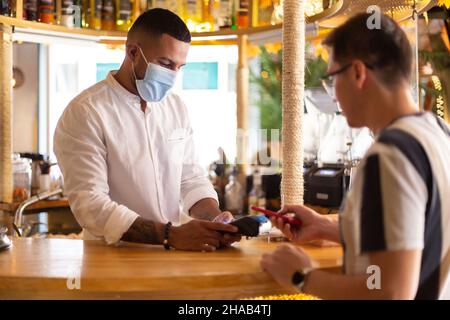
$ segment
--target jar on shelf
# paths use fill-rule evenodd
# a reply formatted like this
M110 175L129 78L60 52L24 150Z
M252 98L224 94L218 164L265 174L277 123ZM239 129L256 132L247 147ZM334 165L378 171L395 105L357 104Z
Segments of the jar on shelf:
M29 198L31 194L31 185L32 175L31 160L26 158L21 158L20 155L14 154L13 157L13 202L21 202Z

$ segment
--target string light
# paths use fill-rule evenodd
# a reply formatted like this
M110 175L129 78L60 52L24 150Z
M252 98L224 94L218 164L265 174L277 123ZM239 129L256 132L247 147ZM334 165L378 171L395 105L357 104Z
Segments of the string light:
M440 94L439 94L436 99L436 115L442 119L444 119L445 115L445 105L443 96ZM442 89L442 84L439 78L435 75L434 74L431 78L435 88L437 91L441 92L443 88Z
M278 295L260 296L252 298L247 298L242 300L320 300L320 299L314 296L306 294L298 293L300 294L286 294Z

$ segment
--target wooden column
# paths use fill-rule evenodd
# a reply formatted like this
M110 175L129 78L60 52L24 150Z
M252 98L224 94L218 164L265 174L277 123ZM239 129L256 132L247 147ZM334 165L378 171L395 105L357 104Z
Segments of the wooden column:
M305 43L305 15L304 10L305 0L284 0L283 17L282 43L283 49L282 58L283 62L282 79L282 146L283 158L281 189L282 205L303 204L303 139L302 137L304 101L304 89Z
M238 56L237 79L236 85L237 101L237 127L238 131L237 140L237 154L238 164L240 164L240 170L238 178L239 181L245 189L246 183L246 173L248 161L248 156L247 152L248 148L248 100L249 78L249 71L247 57L248 35L240 35L238 38Z
M12 152L12 59L13 55L12 34L12 27L0 24L0 202L12 203L13 187L12 164L11 158Z

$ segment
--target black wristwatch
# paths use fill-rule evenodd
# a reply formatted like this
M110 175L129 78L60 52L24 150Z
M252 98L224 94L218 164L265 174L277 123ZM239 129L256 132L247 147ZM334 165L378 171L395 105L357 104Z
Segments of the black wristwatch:
M173 223L169 222L164 226L164 234L163 245L165 250L170 250L171 248L168 242L170 226L171 228L172 224Z
M305 282L307 274L312 270L310 269L304 269L296 271L295 271L292 276L292 281L293 285L297 287L297 289L301 292L303 292L303 289Z

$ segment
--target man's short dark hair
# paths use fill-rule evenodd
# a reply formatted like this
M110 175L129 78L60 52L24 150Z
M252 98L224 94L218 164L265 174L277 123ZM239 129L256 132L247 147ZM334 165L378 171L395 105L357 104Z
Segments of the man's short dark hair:
M144 12L138 17L132 26L129 31L129 35L132 35L138 32L141 32L156 36L160 36L165 33L180 41L190 43L191 39L191 35L186 25L180 17L174 13L168 10L160 8L154 8L156 9L151 9Z
M387 85L393 85L397 84L402 80L410 81L412 70L412 63L413 55L411 46L405 33L395 21L386 15L381 15L381 28L369 29L367 22L372 18L372 15L367 13L360 13L351 18L341 26L331 32L324 41L324 44L332 48L334 61L342 65L346 64L355 59L361 60L368 65L373 67L376 74L381 81Z

